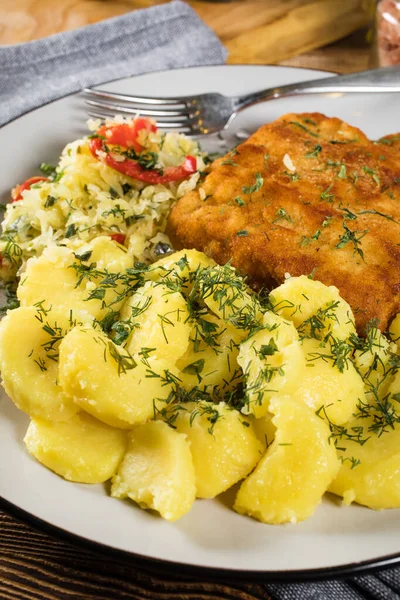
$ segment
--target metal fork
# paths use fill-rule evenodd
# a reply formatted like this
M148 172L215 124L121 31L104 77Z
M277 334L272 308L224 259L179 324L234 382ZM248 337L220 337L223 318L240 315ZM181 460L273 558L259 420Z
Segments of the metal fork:
M348 75L336 76L269 88L247 95L228 97L218 93L208 93L190 96L162 98L162 97L153 98L113 93L87 88L83 90L85 101L90 107L90 116L104 119L120 114L127 116L138 114L155 119L159 128L166 130L178 130L193 135L201 135L215 133L227 128L235 116L244 109L257 103L287 96L337 92L355 93L400 92L400 66L395 66L370 70Z

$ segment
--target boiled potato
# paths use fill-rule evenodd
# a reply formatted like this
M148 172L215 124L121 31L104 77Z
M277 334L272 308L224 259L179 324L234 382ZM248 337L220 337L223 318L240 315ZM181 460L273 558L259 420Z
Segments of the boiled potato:
M74 253L71 249L64 247L48 246L40 257L29 259L24 275L18 287L17 294L22 306L30 306L43 301L46 307L56 307L68 316L70 310L86 312L94 318L99 319L103 318L108 312L107 305L113 302L121 291L121 284L104 290L104 296L90 298L104 277L98 273L107 268L108 273L115 273L122 271L131 266L132 259L119 245L108 237L100 237L85 245ZM83 264L88 266L92 263L97 263L91 277L89 271L78 286L80 274L72 267L75 263L79 268ZM86 262L81 263L75 256L87 256L91 253ZM123 301L113 305L114 310L118 310Z
M247 403L241 411L246 414L253 414L258 418L263 416L269 411L269 399L278 392L283 394L288 393L296 389L305 367L305 358L298 338L298 334L293 324L272 312L263 314L263 329L250 337L241 344L238 362L243 369L246 385L246 395Z
M336 365L335 366L329 343L325 344L314 339L303 339L302 346L306 359L306 367L302 376L299 380L295 395L297 399L301 399L314 411L319 410L319 415L327 418L334 424L341 425L347 422L355 411L359 402L365 402L364 383L350 359L346 360L342 373Z
M253 418L252 421L255 431L259 439L264 443L266 448L272 443L275 437L276 431L276 427L273 422L273 416L271 413L267 413L266 415L262 417L257 419Z
M399 350L400 346L400 313L398 313L392 321L390 325L389 330L390 339L397 344L397 350Z
M127 342L126 347L131 354L138 353L144 348L153 349L150 355L170 360L174 364L185 352L189 345L189 340L192 330L190 316L185 299L179 292L173 292L165 285L148 282L130 297L121 310L121 319L127 322L132 330Z
M150 269L146 274L146 278L156 282L161 281L167 281L169 285L178 291L188 295L192 289L194 280L199 272L204 268L217 266L215 261L204 254L194 249L189 250L182 250L159 260L152 265Z
M189 511L195 499L196 492L194 467L189 445L185 436L170 427L162 421L152 421L134 428L129 435L129 445L128 450L112 483L111 495L116 498L130 498L142 507L158 511L162 517L170 521L174 521L181 517Z
M261 456L265 446L263 442L258 439L251 421L224 403L216 404L208 402L189 402L181 406L183 410L178 410L173 424L180 433L186 434L192 454L196 477L197 498L212 498L223 492L244 477L254 468Z
M400 402L400 370L396 370L396 371L392 378L388 391L389 396L388 397L389 401L393 403L394 401L394 407L398 409L400 405L397 405L397 402ZM398 410L394 410L394 415L397 415ZM385 401L385 399L382 400ZM383 405L384 407L384 402Z
M133 266L132 256L127 253L126 249L108 236L100 236L81 246L75 252L76 256L81 256L91 251L90 259L86 259L86 262L92 262L96 263L96 268L100 270L106 270L111 273L118 273Z
M240 383L241 373L237 360L239 350L237 345L232 340L230 331L220 319L210 314L203 317L201 321L193 326L193 331L189 347L183 356L177 361L176 366L180 370L179 375L180 385L187 390L197 387L203 390L207 389L216 396L226 393Z
M329 443L330 432L327 424L315 415L314 411L293 397L287 396L279 396L270 401L270 409L274 416L273 422L276 427L275 438L253 472L242 484L236 498L234 509L241 514L247 514L265 523L276 524L288 522L294 523L305 519L313 514L328 486L336 475L340 466L334 445Z
M329 486L329 491L343 497L345 505L354 501L373 509L400 508L400 424L396 423L391 427L386 427L386 431L380 435L372 416L365 418L354 418L346 424L347 435L341 435L337 444L342 449L339 454L343 462L337 476ZM362 442L366 439L364 443L357 442L358 437ZM371 427L376 430L370 432ZM396 407L399 403L393 402Z
M105 335L91 328L84 329L76 327L64 338L60 346L59 377L60 384L66 393L73 398L77 405L103 422L116 427L130 428L135 424L143 423L152 417L158 400L166 400L172 389L166 380L169 372L169 363L164 360L151 358L145 359L137 355L132 356L125 350L117 346Z
M207 307L239 335L239 339L243 339L247 336L250 329L260 324L262 320L262 316L261 307L257 298L251 291L245 282L236 272L234 268L229 265L221 266L218 265L214 267L209 267L201 271L196 279L196 289L198 292L198 296Z
M19 408L33 417L38 417L55 421L68 419L77 412L78 408L72 401L59 384L58 369L58 357L60 341L73 325L65 316L63 312L55 308L45 312L39 307L21 307L8 312L0 324L0 366L4 387L7 393Z
M116 472L126 450L127 443L126 432L108 426L82 411L66 422L53 422L35 418L31 421L24 440L28 450L38 461L59 475L70 481L85 483L101 483L111 478Z
M383 397L386 393L389 386L394 376L391 366L392 357L396 353L397 347L395 343L390 342L374 325L367 330L367 335L363 348L355 350L354 357L356 366L363 377L366 385L367 395L371 387L373 388L378 387L380 396Z
M276 312L286 319L291 320L299 331L301 337L314 337L321 340L330 334L337 339L347 339L351 334L355 333L354 318L350 305L340 297L338 289L333 286L327 286L320 282L303 275L299 277L292 277L288 279L271 293L270 298Z

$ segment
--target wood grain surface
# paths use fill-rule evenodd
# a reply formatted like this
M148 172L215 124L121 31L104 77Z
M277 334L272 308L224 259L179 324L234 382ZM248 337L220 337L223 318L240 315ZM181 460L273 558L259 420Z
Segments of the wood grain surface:
M133 559L120 559L73 544L43 532L0 510L0 598L6 600L62 600L66 599L83 600L93 599L104 600L271 600L265 585L246 581L233 584L227 581L219 583L205 577L195 577L185 574L185 567L180 568L179 575L170 570L162 571L153 565L144 566L142 562L138 563Z
M374 0L236 0L228 3L187 0L200 16L218 35L229 51L228 61L232 63L258 64L279 63L315 50L342 38L367 25L371 18L371 8ZM54 33L79 27L134 10L162 3L169 0L0 0L0 44L12 44L36 39ZM317 69L334 70L335 49L327 54L321 53L313 54L311 59ZM344 71L357 70L360 64L355 53L353 63L352 54L344 62ZM368 51L364 43L363 56L367 56Z
M0 598L6 600L53 600L76 599L117 600L121 599L152 600L270 600L267 586L249 581L233 584L229 581L217 583L206 577L190 577L183 567L179 575L169 570L163 571L153 564L144 565L134 560L106 556L97 551L80 546L44 532L0 509ZM343 72L357 71L369 67L369 50L364 30L349 36L352 32L367 25L370 1L365 0L240 0L222 4L194 1L190 3L198 13L217 33L230 51L230 62L255 63L277 63ZM135 9L149 6L166 0L0 0L0 44L18 43L35 39L54 33L79 27ZM343 40L332 43L345 36Z

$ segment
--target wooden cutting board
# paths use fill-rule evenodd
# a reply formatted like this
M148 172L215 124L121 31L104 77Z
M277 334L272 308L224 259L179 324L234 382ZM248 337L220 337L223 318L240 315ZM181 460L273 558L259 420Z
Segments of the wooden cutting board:
M237 0L230 2L187 0L200 16L217 34L229 50L229 62L252 64L278 63L335 41L366 25L369 21L373 0ZM62 31L79 27L130 11L162 3L169 0L1 0L0 5L0 44L11 44L35 39Z

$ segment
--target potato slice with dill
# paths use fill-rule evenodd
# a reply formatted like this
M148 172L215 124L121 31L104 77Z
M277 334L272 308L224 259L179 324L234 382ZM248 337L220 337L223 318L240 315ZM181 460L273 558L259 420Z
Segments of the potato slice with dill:
M130 297L121 310L121 320L125 321L131 332L126 344L127 350L132 354L139 353L143 347L152 349L152 356L168 359L174 364L185 352L188 347L192 328L189 311L184 297L178 292L173 292L165 285L148 282Z
M391 508L400 508L400 418L398 413L391 425L386 425L385 431L379 435L382 428L381 416L376 411L374 416L366 418L355 418L348 422L343 430L337 433L340 437L337 444L340 448L339 454L342 464L337 476L329 486L329 490L335 494L342 496L346 505L356 502L376 510ZM397 410L399 400L394 400L391 395L386 401L385 409L392 412Z
M398 475L400 471L400 374L397 356L392 356L395 360L391 363L386 363L386 371L379 379L372 378L367 382L365 402L359 404L353 417L342 428L332 428L332 437L335 441L342 464L339 473L328 489L334 493L342 496L346 505L354 501L374 509L400 508L400 481ZM378 362L381 368L385 365Z
M194 281L200 272L205 268L216 266L215 260L192 248L191 250L182 250L159 260L152 265L146 274L146 278L156 282L163 282L170 290L180 291L187 296L192 289Z
M111 427L99 421L88 414L81 412L65 422L52 422L36 418L31 421L24 440L28 450L38 461L59 475L70 481L92 484L105 482L115 474L125 452L127 443L125 432Z
M108 311L107 306L112 304L114 310L118 310L123 300L118 301L118 296L125 291L124 278L116 275L131 266L132 259L121 247L108 237L99 237L75 252L68 248L54 246L46 248L41 257L29 259L26 270L17 291L17 295L22 306L31 306L44 300L47 306L57 307L68 315L71 308L76 311L85 311L94 318L99 319L104 318Z
M379 392L381 396L385 394L393 380L396 369L400 367L400 361L396 355L397 347L395 343L391 342L377 327L377 323L372 322L367 325L366 337L357 339L355 343L356 347L354 355L355 365L362 376L366 386L367 394L371 387L379 386Z
M234 509L241 514L247 514L265 523L276 524L302 521L313 514L327 488L338 472L340 465L334 445L329 443L330 431L327 424L321 419L305 404L298 402L297 397L281 396L271 400L270 409L274 416L272 421L276 429L274 441L270 445L254 471L242 484L235 501Z
M338 339L343 340L355 333L354 317L350 305L340 297L338 289L333 286L327 286L320 282L303 275L299 277L290 277L280 286L273 290L270 296L271 303L274 307L274 311L286 319L292 321L298 330L300 338L307 337L323 340L329 334Z
M393 342L397 344L397 352L399 352L400 340L400 313L398 313L392 321L389 327L389 334L390 338Z
M356 410L359 403L365 401L364 383L360 375L355 368L349 355L338 366L335 362L336 357L329 342L325 344L315 339L304 339L301 344L306 360L306 367L302 376L299 380L295 394L297 399L301 400L320 415L335 424L342 425L348 421Z
M272 443L275 437L276 431L276 427L273 422L273 416L271 413L267 413L266 415L260 418L256 419L252 419L253 426L256 433L260 440L266 443L265 444L266 448Z
M269 411L269 400L278 393L285 394L295 390L303 373L305 366L305 358L298 338L298 334L293 324L272 312L263 314L262 328L241 344L238 359L238 363L243 369L245 385L245 404L242 410L243 414L252 414L258 418L263 416Z
M172 406L170 414L173 425L180 432L186 434L189 441L195 469L196 479L197 497L204 498L212 498L223 492L243 478L253 469L259 460L265 447L264 442L257 437L251 420L241 414L224 403L215 404L203 401L198 403L193 402Z
M63 390L59 383L58 363L60 342L70 329L87 317L87 313L77 315L76 321L71 310L69 319L57 308L46 309L42 305L35 307L21 307L8 312L0 324L0 365L4 387L7 393L19 408L33 417L39 417L51 420L67 420L79 409L72 401L71 397Z
M223 321L212 314L207 314L193 324L189 347L176 363L179 373L180 384L188 391L196 387L202 390L213 390L210 392L214 397L222 399L223 395L240 383L242 373L237 361L239 349L237 344L232 340L231 332Z
M238 275L233 267L229 265L210 267L199 272L196 282L191 294L193 298L204 303L208 308L231 328L241 340L248 336L249 331L259 326L262 319L262 311L257 297L248 286L243 278Z
M77 405L103 422L116 427L129 428L133 425L145 422L153 416L157 401L166 400L172 391L176 380L170 370L171 363L165 360L137 355L132 356L128 351L116 345L104 334L91 328L81 328L77 327L66 336L60 346L60 363L59 372L60 384L67 394L73 397Z
M180 518L189 511L195 499L196 490L195 483L195 475L190 448L185 436L170 427L162 421L152 421L134 428L129 435L129 446L117 473L113 479L111 491L111 495L116 498L130 498L143 508L157 510L163 518L173 522Z

